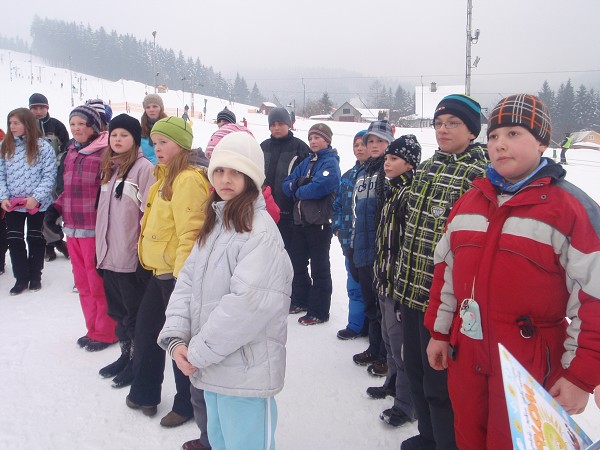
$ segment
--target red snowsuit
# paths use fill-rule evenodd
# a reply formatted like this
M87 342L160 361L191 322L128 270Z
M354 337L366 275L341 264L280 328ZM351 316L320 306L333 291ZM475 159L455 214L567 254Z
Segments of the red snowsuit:
M434 339L449 341L454 350L454 358L448 357L448 377L449 391L455 414L456 441L460 449L512 449L511 439L497 346L500 341L548 390L561 376L590 393L600 381L600 209L587 195L563 179L565 172L558 164L550 163L537 174L535 179L499 207L497 192L488 179L475 179L473 188L457 202L449 218L446 231L435 252L435 272L425 324ZM482 340L473 339L462 333L459 312L463 299L474 298L480 306Z

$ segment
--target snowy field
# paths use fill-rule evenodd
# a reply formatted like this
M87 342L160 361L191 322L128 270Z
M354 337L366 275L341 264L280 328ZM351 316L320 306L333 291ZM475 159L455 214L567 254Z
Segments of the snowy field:
M162 402L155 418L149 418L124 406L128 388L117 390L110 387L110 380L99 378L98 369L118 358L119 350L117 345L98 353L90 353L77 347L75 340L86 333L77 295L70 292L73 284L70 263L61 256L44 266L41 291L12 297L7 293L14 283L7 253L7 271L0 279L0 449L138 449L153 450L178 449L183 442L198 437L197 426L192 422L175 429L164 429L159 424L160 418L170 410L174 389L172 370L167 366ZM288 368L284 390L277 396L279 420L276 438L277 448L289 450L320 449L327 450L398 449L401 441L417 433L416 423L393 429L379 420L379 412L392 406L392 400L371 400L365 393L366 387L380 385L383 380L372 376L352 362L352 355L366 349L367 341L363 338L352 341L339 341L335 333L346 325L347 301L345 289L346 272L340 248L335 238L332 242L331 258L334 289L330 321L323 325L304 327L297 324L297 316L290 316L288 331ZM67 124L71 105L69 87L71 74L67 70L43 67L41 84L36 78L31 83L29 56L11 52L11 66L19 69L10 81L9 52L0 49L0 127L6 129L5 117L10 110L27 105L27 98L34 92L41 92L49 98L51 115ZM600 202L600 152L571 149L567 155L570 162L567 178ZM146 89L144 85L127 81L108 82L84 74L87 86L82 100L75 94L75 106L97 96L116 103L126 101L141 104ZM358 124L332 122L333 145L340 152L342 172L352 166L352 136L365 126ZM240 120L245 116L259 143L269 136L266 116L248 112L250 106L234 104L231 108ZM591 399L585 412L574 418L594 441L600 439L600 412ZM424 149L424 158L429 157L436 147L433 129L397 129L396 136L409 132L416 134ZM195 145L205 147L209 137L218 128L211 122L194 119ZM171 91L163 96L167 108L180 107L191 100L189 92ZM210 120L228 103L207 96ZM296 136L305 140L312 121L298 120ZM202 104L204 96L195 94L196 105ZM43 65L34 59L34 68Z

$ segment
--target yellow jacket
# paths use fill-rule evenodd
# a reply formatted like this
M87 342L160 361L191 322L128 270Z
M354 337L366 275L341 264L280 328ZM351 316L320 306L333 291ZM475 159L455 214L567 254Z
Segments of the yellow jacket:
M205 209L209 194L210 184L204 170L199 168L189 168L180 173L175 179L173 185L173 195L171 201L167 201L159 195L168 171L167 166L158 163L154 171L154 175L157 180L150 188L142 221L138 250L140 261L143 267L154 272L154 276L172 273L176 278L184 263L195 244L198 233L205 220Z

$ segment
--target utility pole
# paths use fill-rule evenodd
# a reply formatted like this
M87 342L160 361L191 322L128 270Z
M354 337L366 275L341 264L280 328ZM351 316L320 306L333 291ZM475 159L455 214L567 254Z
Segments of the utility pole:
M154 86L154 93L157 93L157 78L158 74L156 71L156 36L157 32L153 30L152 34L153 38L153 56L152 60L153 64Z
M471 44L477 44L481 30L476 29L473 35L472 33L472 0L467 0L467 22L466 31L467 35L466 48L466 65L465 88L465 95L470 95L471 81L471 71L472 67L476 67L480 59L478 56L473 64L471 62Z

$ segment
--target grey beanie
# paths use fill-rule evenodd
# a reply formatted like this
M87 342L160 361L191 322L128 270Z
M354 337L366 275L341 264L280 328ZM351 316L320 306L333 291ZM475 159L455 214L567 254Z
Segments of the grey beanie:
M287 124L291 129L292 125L291 118L288 112L285 108L281 107L276 107L269 113L268 117L268 121L269 127L275 122L279 122Z

